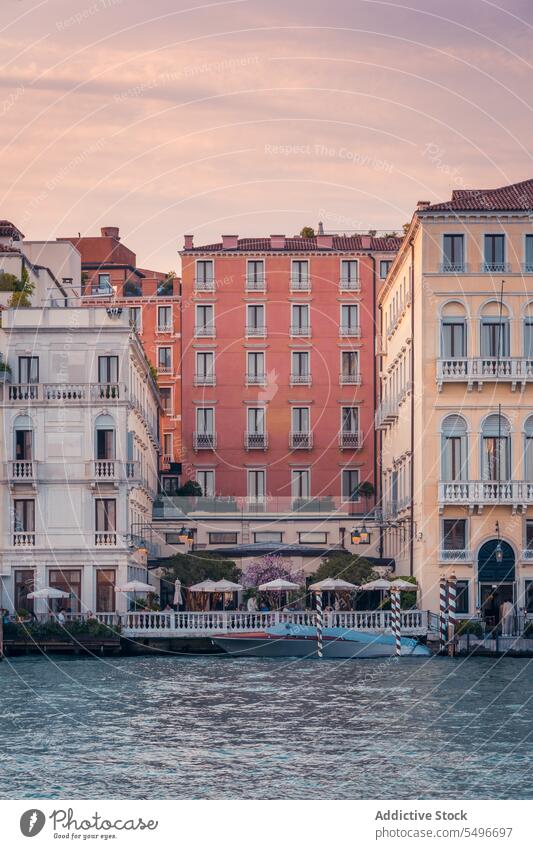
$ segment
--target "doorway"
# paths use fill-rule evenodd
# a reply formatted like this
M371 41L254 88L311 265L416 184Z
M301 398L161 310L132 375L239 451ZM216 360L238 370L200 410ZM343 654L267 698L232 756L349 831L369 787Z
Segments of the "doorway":
M501 624L502 606L505 602L509 602L514 606L514 584L510 583L494 584L482 584L480 586L480 604L482 616L485 622L487 630L501 630Z

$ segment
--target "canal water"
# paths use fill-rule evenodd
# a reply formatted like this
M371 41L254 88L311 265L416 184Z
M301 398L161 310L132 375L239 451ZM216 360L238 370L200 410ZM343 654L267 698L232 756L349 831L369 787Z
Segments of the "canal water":
M346 662L325 661L232 659L221 657L149 657L116 659L22 658L0 662L1 753L0 798L258 798L262 799L453 798L530 798L533 744L533 660L504 658L450 659L444 658Z

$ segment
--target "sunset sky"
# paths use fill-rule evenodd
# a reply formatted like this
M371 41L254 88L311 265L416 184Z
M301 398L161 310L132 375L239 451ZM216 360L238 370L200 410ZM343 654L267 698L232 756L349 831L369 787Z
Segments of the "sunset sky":
M0 94L2 169L0 217L14 221L30 239L97 234L101 225L119 225L123 239L137 254L139 265L164 270L178 267L184 233L194 233L196 244L216 240L223 233L246 235L296 232L323 219L326 230L401 228L418 200L447 198L453 188L497 186L531 177L531 72L533 9L527 0L460 0L329 0L235 0L207 3L183 0L2 0Z

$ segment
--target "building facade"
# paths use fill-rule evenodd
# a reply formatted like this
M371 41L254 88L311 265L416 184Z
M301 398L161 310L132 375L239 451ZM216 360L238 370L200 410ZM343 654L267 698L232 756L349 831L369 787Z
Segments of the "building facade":
M114 309L73 307L64 309L48 308L4 309L0 336L3 359L9 366L0 385L2 415L1 422L0 574L3 606L11 611L25 609L44 614L48 602L27 599L32 590L51 585L70 594L62 605L69 613L111 613L126 609L127 597L114 589L132 579L147 580L146 556L140 543L151 520L153 502L157 492L159 439L158 434L159 398L143 349L125 314L117 314Z
M439 204L419 203L379 299L381 331L377 349L381 362L381 386L376 421L380 433L381 496L385 522L384 555L395 558L397 572L416 574L422 587L422 607L438 611L439 579L453 571L458 579L458 614L483 617L489 625L498 624L502 603L511 602L516 612L533 611L533 231L530 214L533 203L533 180L494 190L454 191L450 201Z
M188 399L183 411L184 476L198 481L205 497L244 498L254 510L311 509L321 500L337 510L363 502L358 490L360 483L375 484L374 387L375 293L401 241L397 238L378 238L366 234L348 237L322 234L311 238L275 236L253 240L224 235L219 243L195 247L192 236L186 236L182 259L182 375L184 396Z
M179 482L179 464L181 457L181 373L180 369L181 347L180 279L175 276L138 267L136 254L123 244L117 227L102 227L100 237L72 237L58 242L71 242L81 254L83 283L82 303L88 306L113 303L115 307L123 309L138 333L148 358L156 374L162 402L161 429L161 482L164 490L172 494Z

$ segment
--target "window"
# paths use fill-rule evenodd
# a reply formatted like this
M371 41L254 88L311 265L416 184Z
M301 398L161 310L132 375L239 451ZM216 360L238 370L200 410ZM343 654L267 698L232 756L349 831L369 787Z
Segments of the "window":
M214 433L214 407L198 407L196 413L196 424L197 432L203 434L210 434Z
M238 532L211 532L208 534L209 544L237 544L238 540Z
M171 347L159 347L158 350L158 371L162 373L172 373L172 351Z
M359 336L359 309L357 304L341 304L341 323L340 330L341 336Z
M509 356L509 326L506 319L492 318L483 318L481 326L481 356L484 357L496 358Z
M524 466L525 480L530 483L533 482L533 415L526 420L524 428L525 443L524 450Z
M442 427L442 442L441 457L442 467L441 472L443 480L448 482L466 480L468 476L468 457L467 428L465 420L459 415L450 415L444 421Z
M293 260L291 268L291 288L294 290L309 290L309 262L306 260Z
M533 521L526 521L526 549L529 551L533 551Z
M163 433L163 456L166 462L172 462L173 454L173 433Z
M358 415L358 407L347 407L342 407L341 418L341 427L343 433L353 434L358 432L359 428Z
M129 318L130 326L140 333L141 330L141 324L142 312L141 307L129 307Z
M446 272L464 271L464 236L461 234L445 234L443 237L443 253L442 270Z
M116 503L115 499L101 499L99 498L95 500L95 529L97 535L108 535L110 531L114 535L116 528Z
M526 317L524 324L524 356L531 361L533 358L533 317ZM532 265L532 271L533 269L533 263Z
M292 407L292 432L298 434L308 434L310 429L310 412L308 407Z
M21 356L18 358L19 370L19 384L37 384L39 381L39 357L34 357Z
M265 497L265 480L266 474L264 470L248 470L247 477L247 491L249 499L255 501L263 501Z
M309 469L293 469L291 472L291 492L293 499L307 499L310 495L310 473Z
M305 304L304 305L294 304L291 307L291 326L290 331L292 336L310 336L309 305Z
M469 580L457 580L456 585L456 614L469 614Z
M262 337L266 335L265 320L265 306L262 304L248 304L246 312L246 330L247 336L252 337L257 336Z
M62 599L58 601L58 608L67 608L70 613L82 613L81 600L82 583L81 580L81 569L66 569L51 569L49 575L49 585L54 588L60 590L69 594L69 599Z
M327 532L315 532L309 531L307 532L299 532L298 535L300 544L327 544Z
M172 306L159 306L157 312L157 328L158 332L172 332Z
M119 366L118 368L118 356L98 356L98 380L100 384L116 384L118 381Z
M506 481L510 479L510 458L511 444L509 423L504 417L497 414L490 414L483 424L482 435L482 480L489 481Z
M249 352L247 354L247 383L252 385L265 383L265 356L264 352Z
M348 289L354 289L357 287L358 279L358 264L357 260L341 260L341 288Z
M214 306L211 304L196 304L196 319L195 336L214 337L215 335L214 318Z
M525 591L524 606L527 613L533 613L533 581L527 580L525 583Z
M350 501L354 502L359 500L358 490L359 484L359 469L342 469L342 497L343 501Z
M30 461L33 459L32 452L32 431L27 429L17 429L15 432L15 460L20 461Z
M165 541L167 545L185 545L185 543L180 540L180 532L169 532L165 534Z
M202 495L206 497L215 497L215 474L214 470L196 470L196 481L200 486L202 491Z
M250 407L247 411L247 430L249 434L264 434L265 430L265 409L261 407Z
M28 499L18 499L14 501L14 530L18 533L34 533L35 529L35 504L34 500Z
M96 434L96 460L113 460L115 456L115 448L114 441L115 434L114 429L109 429L101 427L97 427Z
M444 319L441 325L441 343L442 357L447 358L462 358L466 357L466 327L463 319Z
M359 351L341 351L341 369L340 380L341 384L354 384L358 382L359 378Z
M177 476L167 475L163 475L161 481L162 479L162 491L168 495L178 495L179 483L179 479Z
M529 234L525 236L525 256L524 271L529 272L533 272L533 234Z
M212 260L198 260L196 264L196 288L199 289L211 291L214 289L214 264Z
M254 543L281 543L283 539L283 533L274 531L264 531L260 532L254 532Z
M168 414L172 414L172 406L171 387L160 387L159 391L161 400L161 402L164 413Z
M442 551L463 551L467 548L466 535L466 519L443 519L442 524Z
M111 613L115 612L116 606L115 597L116 569L96 569L96 612L101 613Z
M291 383L309 385L311 381L310 370L310 353L307 351L293 351L291 354Z
M113 291L110 282L110 273L98 273L98 292L108 294Z
M249 290L257 290L261 291L264 290L264 283L265 279L264 272L264 260L248 260L247 265L246 288Z
M34 608L34 600L27 598L28 594L34 591L35 587L33 570L15 570L14 577L14 611L25 610L32 612Z
M196 370L195 381L197 385L214 385L215 380L214 371L214 352L196 352Z
M382 280L386 279L390 268L392 264L392 260L380 260L379 273L381 281Z
M505 238L504 234L486 234L484 238L484 271L490 271L501 272L505 271Z

